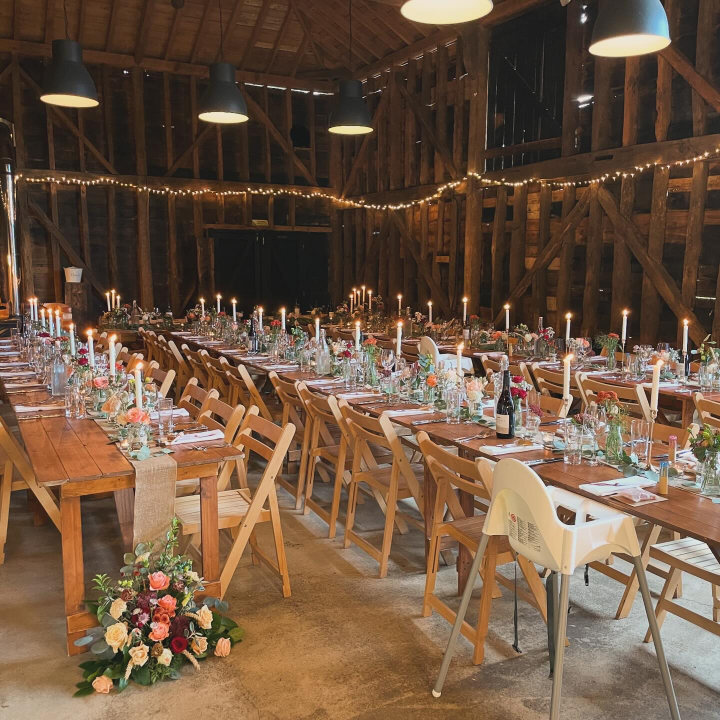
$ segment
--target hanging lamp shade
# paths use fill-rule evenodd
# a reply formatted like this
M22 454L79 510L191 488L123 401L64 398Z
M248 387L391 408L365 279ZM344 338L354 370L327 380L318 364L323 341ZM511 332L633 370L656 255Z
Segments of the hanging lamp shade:
M47 104L75 108L84 108L95 107L99 105L96 88L92 78L82 61L82 48L80 44L69 39L57 39L52 41L52 63L46 75L43 90L40 99Z
M493 9L493 0L408 0L401 8L401 14L410 20L416 22L439 25L462 23L479 19L489 14Z
M373 132L372 119L370 112L362 96L362 83L357 80L342 80L340 84L337 103L331 112L328 131L336 134L353 135L365 134Z
M594 55L606 57L628 57L657 52L668 46L671 42L667 15L660 0L601 0L598 15L594 26L592 40L589 50Z
M198 116L201 121L223 124L229 124L246 122L249 118L246 101L236 83L235 78L235 69L231 63L218 62L210 65L210 81L200 101Z

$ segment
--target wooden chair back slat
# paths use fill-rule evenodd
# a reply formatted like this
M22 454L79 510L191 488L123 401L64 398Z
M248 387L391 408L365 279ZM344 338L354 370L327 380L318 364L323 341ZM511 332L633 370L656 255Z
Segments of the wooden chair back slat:
M582 372L578 378L578 382L584 397L584 407L588 407L592 403L597 401L598 392L613 392L617 395L618 399L627 409L629 414L634 417L643 419L649 422L651 420L650 409L645 388L640 384L630 387L609 384L590 378Z
M720 428L720 402L712 401L705 398L701 392L694 392L693 397L694 403L699 417L703 424L716 428Z

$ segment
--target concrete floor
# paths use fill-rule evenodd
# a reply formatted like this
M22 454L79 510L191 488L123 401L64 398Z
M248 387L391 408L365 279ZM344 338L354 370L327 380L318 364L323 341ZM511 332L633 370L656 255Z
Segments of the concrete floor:
M376 579L377 564L356 547L343 551L341 541L325 539L326 526L313 515L303 516L290 509L289 496L280 491L293 597L283 600L273 576L244 557L227 596L231 614L247 631L246 640L225 660L209 659L198 673L186 666L182 681L145 688L133 685L124 693L73 699L74 684L81 679L77 666L83 659L65 657L60 542L54 526L34 528L20 493L13 504L5 565L0 568L0 719L121 720L169 715L196 719L228 717L238 720L458 720L469 718L526 720L547 717L550 696L545 629L537 612L520 603L520 656L511 649L513 600L509 592L494 603L485 664L476 668L470 662L470 645L462 640L441 700L429 695L451 627L437 616L420 617L424 581L422 536L416 531L395 538L388 579ZM647 626L640 600L627 620L613 621L621 586L593 572L588 588L579 573L573 582L562 718L596 720L611 718L641 720L669 717L652 646L641 643ZM662 630L683 717L689 720L720 719L720 640L672 616ZM111 500L99 500L83 504L87 573L110 572L120 567L122 556ZM711 604L709 586L689 580L685 592L688 605L709 616ZM373 530L381 526L380 515L367 503L358 510L359 529ZM452 598L456 583L455 569L446 566L440 572L439 591ZM652 590L659 591L660 579L651 578ZM264 527L260 540L270 539Z

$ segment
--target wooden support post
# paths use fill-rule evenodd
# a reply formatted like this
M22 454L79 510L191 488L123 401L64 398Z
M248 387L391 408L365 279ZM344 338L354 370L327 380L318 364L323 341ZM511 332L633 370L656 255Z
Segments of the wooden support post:
M525 272L526 237L527 215L527 185L523 184L513 189L513 221L510 247L509 278L509 285L511 289L521 280Z
M341 212L335 204L331 202L330 209L330 222L332 230L330 241L329 264L329 272L331 300L331 305L336 306L341 302L343 293L342 280L342 259L343 237ZM338 136L332 135L330 139L330 184L338 193L342 185L342 143Z
M572 309L571 302L573 274L573 265L575 248L576 232L568 233L560 251L560 259L556 295L556 313L552 323L550 317L546 318L547 324L560 328L560 320L566 313ZM563 195L561 221L565 220L576 204L576 187L569 186L564 188Z
M562 155L566 156L579 153L581 136L580 113L577 97L581 94L583 78L583 38L585 25L580 21L583 13L582 2L571 2L567 8L565 56L566 57L565 68L562 133Z
M52 275L52 282L55 302L64 302L60 251L58 243L51 233L47 233L49 242L51 261L50 271ZM48 149L48 167L53 172L56 168L56 162L54 138L54 127L50 111L46 109L46 125ZM49 183L49 203L50 217L57 226L59 222L59 215L57 197L57 183Z
M591 150L596 151L612 147L612 92L611 83L613 70L618 61L614 59L595 56L594 91L594 98L592 118L592 129Z
M180 314L183 309L180 305L180 289L182 282L182 269L180 265L180 257L178 252L177 233L176 198L170 193L167 197L167 247L168 269L168 295L170 307L174 315ZM171 79L169 74L163 73L163 114L166 163L168 168L173 165L174 149L172 119Z
M436 59L435 112L435 133L439 141L444 144L447 136L447 90L448 56L447 46L443 44L438 47ZM445 166L442 155L436 150L434 157L434 179L436 183L442 183L445 173ZM448 151L447 158L451 160L452 156ZM456 171L454 177L458 176Z
M107 232L107 251L108 277L110 288L119 288L119 276L116 237L116 192L114 187L107 185L106 190L107 218L106 228ZM107 66L102 66L102 83L103 95L102 102L103 110L104 132L106 151L109 163L114 166L115 162L114 155L114 119L112 89L112 80L110 70Z
M552 207L552 186L546 183L542 183L540 189L540 199L538 245L538 254L542 253L550 238L550 226ZM538 316L547 317L547 283L546 272L544 268L537 271L533 279L533 326L537 326ZM497 314L499 310L492 314Z
M507 190L506 186L499 186L497 192L495 214L493 222L492 241L491 248L492 268L491 304L493 316L497 315L505 301L504 282L505 237L507 209Z
M598 328L598 311L603 240L603 212L597 196L598 185L594 184L591 188L588 229L586 245L585 284L583 299L582 336L591 336Z

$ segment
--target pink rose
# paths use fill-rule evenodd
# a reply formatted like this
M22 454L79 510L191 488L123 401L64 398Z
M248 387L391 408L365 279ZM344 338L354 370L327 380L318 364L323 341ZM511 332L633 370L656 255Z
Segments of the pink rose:
M223 658L229 656L231 649L231 644L228 638L223 637L218 640L214 653L215 656Z
M157 601L157 605L169 615L174 616L177 604L176 598L169 594L163 596Z
M151 590L158 591L164 590L168 588L170 583L170 578L160 571L150 574L148 579Z
M163 623L152 623L152 629L149 635L149 639L156 642L160 642L168 637L169 631L169 626Z
M93 386L98 389L106 389L109 384L109 378L105 376L100 376L93 379Z
M92 686L97 693L105 694L109 693L113 686L113 681L105 675L101 675L93 679Z

